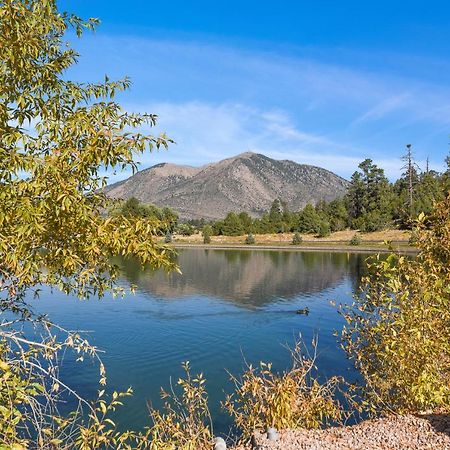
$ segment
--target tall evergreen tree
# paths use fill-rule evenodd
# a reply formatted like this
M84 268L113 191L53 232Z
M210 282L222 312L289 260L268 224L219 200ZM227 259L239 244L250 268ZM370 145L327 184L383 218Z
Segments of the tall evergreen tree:
M360 172L355 171L352 175L347 195L347 200L349 215L351 221L358 218L363 215L364 209L365 186Z
M286 227L283 220L283 207L282 203L279 199L275 199L272 204L270 209L269 216L269 220L271 227L271 231L277 233L284 232Z
M381 229L389 225L392 220L392 204L393 198L391 186L384 173L384 170L380 168L370 159L365 159L358 167L362 170L353 174L347 198L353 227L365 231L373 231Z
M445 162L447 166L447 168L445 172L442 177L442 185L444 192L445 196L447 196L450 192L450 154L445 158Z
M318 233L322 222L320 215L316 211L314 207L310 204L307 204L305 207L298 215L296 227L296 231L303 233Z
M244 233L250 233L252 230L253 221L250 215L246 212L243 212L239 213L238 217L241 223Z
M330 224L331 231L341 231L345 229L348 225L349 219L349 214L344 199L336 199L327 204L326 210L327 218Z
M244 228L237 214L233 212L229 212L223 222L222 229L222 234L228 236L239 236L244 234Z

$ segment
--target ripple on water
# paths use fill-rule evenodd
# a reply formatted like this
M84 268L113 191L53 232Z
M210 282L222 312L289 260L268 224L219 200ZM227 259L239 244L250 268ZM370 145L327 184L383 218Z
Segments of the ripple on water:
M226 369L237 376L242 372L245 362L256 363L260 360L272 361L276 369L286 369L290 364L289 353L282 345L290 344L301 332L307 342L319 329L320 371L328 375L346 372L347 362L331 333L342 326L342 319L328 301L333 299L339 302L351 301L351 294L356 287L361 263L359 256L291 253L287 255L271 255L249 250L245 254L188 250L180 253L179 262L185 275L177 281L167 277L138 271L124 262L124 287L128 278L138 286L137 294L125 299L81 302L44 292L39 308L50 313L50 317L67 328L92 330L91 337L96 346L106 351L104 358L108 371L110 389L123 389L133 385L135 396L127 400L127 408L117 412L117 420L124 426L140 427L148 424L146 401L150 400L157 406L161 404L159 397L159 386L168 387L170 378L176 380L183 374L180 363L190 359L193 372L205 373L214 418L220 431L224 431L229 421L220 412L219 402L230 385ZM75 383L79 391L95 395L98 369L91 365L77 365L68 360L63 369L67 380ZM307 306L311 312L308 316L296 315L295 310Z

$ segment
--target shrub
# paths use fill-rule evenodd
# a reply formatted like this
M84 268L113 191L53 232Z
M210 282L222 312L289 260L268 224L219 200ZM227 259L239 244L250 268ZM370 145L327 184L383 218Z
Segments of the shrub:
M179 224L177 227L177 233L178 233L184 236L191 236L195 233L195 229L192 225L184 223L183 224Z
M360 235L358 234L354 234L354 235L349 242L349 245L356 246L360 245L362 241Z
M348 323L342 334L344 347L360 371L364 381L360 388L367 408L374 412L396 411L402 413L437 409L448 412L450 407L450 309L450 195L445 201L436 205L432 215L427 218L422 214L418 218L419 255L414 259L392 253L387 259L377 258L370 263L371 273L363 281L361 293L355 299L355 303L343 311Z
M318 237L324 237L329 236L331 232L330 228L330 224L326 221L322 221L319 226L318 235Z
M366 222L364 217L359 217L352 220L351 227L352 228L359 231L364 233L364 232L368 231L366 228Z
M296 232L293 237L292 241L292 245L300 245L303 241L303 239L301 235L297 232Z
M203 240L204 244L210 244L211 242L211 235L213 232L212 227L208 225L205 225L203 228L202 232L203 236Z
M174 240L173 239L172 233L171 233L168 231L165 236L165 243L170 243Z
M36 331L42 333L45 338L42 342L30 342L17 333L12 336L10 341L0 338L0 449L24 449L28 448L93 450L101 448L107 450L143 449L148 441L144 434L127 431L120 432L111 418L115 410L122 405L123 398L132 395L131 389L121 393L113 392L111 396L105 393L106 376L104 367L98 356L96 348L92 346L81 336L45 321L33 323ZM77 356L78 360L91 356L99 363L100 373L99 383L101 387L97 397L94 401L88 402L77 394L59 378L59 366L61 362L61 356L71 352ZM65 403L67 398L78 403L76 410L65 416L60 415L59 410L61 402Z
M275 373L272 369L272 365L261 362L258 367L248 366L241 379L230 376L236 388L234 393L227 396L222 406L234 418L235 424L242 433L242 439L248 439L255 430L264 430L268 427L274 427L278 429L294 428L318 428L330 421L335 422L341 420L341 410L340 405L335 395L340 379L333 377L321 385L317 379L315 365L316 353L316 345L313 341L314 354L312 358L304 355L301 342L297 342L291 352L293 364L291 369L282 373Z
M249 233L246 238L245 240L245 244L250 245L255 244L255 239L252 233Z
M178 395L172 387L170 394L162 390L161 396L165 401L163 413L149 406L150 414L153 424L148 433L151 440L150 450L202 450L211 449L212 426L208 403L208 398L205 386L205 380L201 374L193 377L190 372L189 362L182 364L187 376L178 380L178 385L182 391Z

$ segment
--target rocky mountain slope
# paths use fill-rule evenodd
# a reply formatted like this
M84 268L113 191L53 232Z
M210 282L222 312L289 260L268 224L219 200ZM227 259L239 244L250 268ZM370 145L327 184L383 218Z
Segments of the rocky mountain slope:
M294 211L301 209L308 203L316 203L322 199L329 201L344 195L349 182L329 171L318 167L296 163L288 160L274 160L263 155L248 152L218 162L199 167L193 167L162 163L141 171L126 180L108 186L105 191L109 197L126 199L133 196L146 203L152 203L158 206L169 206L179 213L182 218L195 218L216 219L223 218L229 211L246 211L255 216L259 216L270 208L271 203L277 198L286 201L290 209Z

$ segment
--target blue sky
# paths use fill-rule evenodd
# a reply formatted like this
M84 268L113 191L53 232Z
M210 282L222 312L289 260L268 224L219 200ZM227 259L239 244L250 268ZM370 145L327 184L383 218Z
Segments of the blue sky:
M127 3L111 0L69 2L65 0L60 5L85 17L98 17L103 22L96 32L72 42L81 55L79 64L70 71L70 77L85 81L98 81L106 74L114 78L130 76L133 84L131 90L119 97L126 110L157 113L160 122L155 132L164 131L177 142L170 150L141 157L141 168L165 161L191 165L201 165L246 151L260 152L272 157L322 166L348 178L362 159L369 157L383 167L391 180L399 176L404 145L412 144L419 165L424 166L427 156L433 169L442 170L450 141L450 3L433 1L256 1L179 1L163 2L131 1ZM127 177L129 172L110 176L112 180Z

